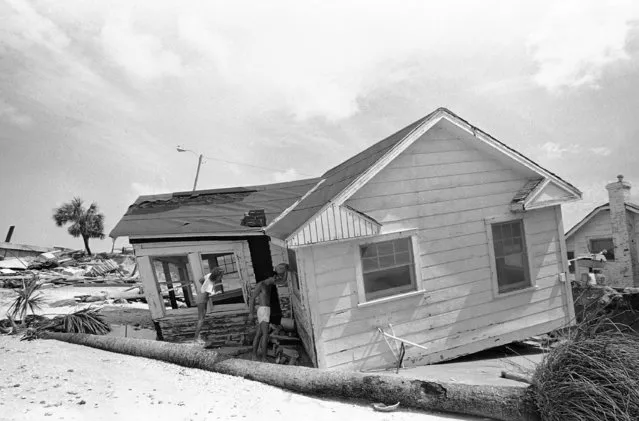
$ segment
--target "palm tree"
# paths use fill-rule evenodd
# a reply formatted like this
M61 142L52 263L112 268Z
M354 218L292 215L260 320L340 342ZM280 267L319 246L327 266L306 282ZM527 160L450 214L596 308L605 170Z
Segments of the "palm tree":
M68 228L69 234L76 238L82 236L85 248L89 256L92 254L89 245L89 239L94 238L105 239L105 234L103 233L104 227L104 215L98 212L98 206L94 201L87 209L83 205L83 200L76 196L71 202L62 204L60 207L54 210L53 218L57 226L61 227L68 223L72 223Z

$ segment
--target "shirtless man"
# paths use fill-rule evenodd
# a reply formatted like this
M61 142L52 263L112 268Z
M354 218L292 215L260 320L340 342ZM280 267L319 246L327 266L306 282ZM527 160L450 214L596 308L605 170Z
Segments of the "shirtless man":
M224 272L220 267L213 267L209 273L199 281L201 294L198 294L197 298L198 318L195 331L195 341L199 344L204 344L204 341L200 337L200 333L205 317L209 300L211 296L219 292L222 284L222 279Z
M258 301L257 314L257 331L253 343L253 360L257 359L258 350L261 348L260 357L261 361L266 361L266 356L268 344L269 328L271 309L270 305L272 289L275 283L275 276L270 277L258 283L250 300L249 309L249 316L251 323L255 317L254 311L256 299Z

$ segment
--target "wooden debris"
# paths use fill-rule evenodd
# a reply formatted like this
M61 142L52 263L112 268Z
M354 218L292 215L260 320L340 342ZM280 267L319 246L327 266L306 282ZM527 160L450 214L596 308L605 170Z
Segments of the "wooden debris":
M377 411L384 412L391 412L396 411L400 404L400 402L395 403L397 404L391 405L386 405L382 403L374 403L372 404L373 408Z

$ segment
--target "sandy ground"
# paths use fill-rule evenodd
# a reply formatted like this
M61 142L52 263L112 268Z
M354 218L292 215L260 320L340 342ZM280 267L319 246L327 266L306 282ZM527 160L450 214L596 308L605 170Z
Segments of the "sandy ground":
M141 358L127 356L55 341L20 342L16 337L0 336L0 376L4 381L0 383L0 420L62 419L69 420L128 420L137 418L162 420L239 419L288 419L321 420L329 418L379 420L476 420L480 418L427 414L405 410L392 413L377 413L367 404L317 399L288 392L256 382ZM500 378L501 371L530 374L530 370L543 358L541 354L526 355L504 354L502 349L483 352L454 362L400 370L399 375L427 380L476 384L527 386L521 383ZM125 305L98 305L113 329L109 335L148 339L156 339L147 305L142 303L132 303ZM49 307L50 303L83 294L94 295L104 292L116 293L131 287L98 287L65 287L42 290L47 303L37 313L51 317L85 308L87 304L64 307ZM12 290L0 289L0 318L2 318L15 294Z
M375 412L369 405L359 402L343 402L313 398L285 391L256 382L195 369L189 369L157 361L113 353L61 342L41 340L31 342L21 341L16 337L0 336L0 379L0 420L133 420L137 419L172 420L316 420L343 419L381 421L419 420L424 421L479 420L480 418L452 416L405 410L391 413Z

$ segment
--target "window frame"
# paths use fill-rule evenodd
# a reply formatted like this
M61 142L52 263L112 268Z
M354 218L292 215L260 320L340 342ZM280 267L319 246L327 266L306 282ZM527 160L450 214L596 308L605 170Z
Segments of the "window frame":
M136 248L135 252L138 263L142 281L146 292L148 288L147 300L153 301L156 305L152 305L152 316L156 319L176 314L197 314L197 308L193 307L178 309L165 309L163 301L151 262L151 257L187 254L194 279L196 283L205 275L201 258L201 254L216 254L235 253L238 273L242 281L242 288L246 303L238 304L219 304L214 306L210 305L207 308L207 314L222 313L228 311L248 311L251 290L255 283L254 277L249 273L247 264L248 247L245 239L241 241L230 241L222 243L218 241L209 241L187 242L176 244L168 244L164 242L145 244ZM196 288L197 295L201 295L200 288ZM153 295L152 299L149 295Z
M210 271L204 271L204 262L203 255L232 255L235 265L235 271L230 273L237 273L240 281L240 288L244 299L244 303L220 304L216 304L211 296L208 301L209 305L207 307L207 313L214 313L228 311L235 311L249 308L249 302L251 295L249 290L247 293L246 284L239 269L239 257L235 250L228 248L221 251L200 251L196 253L201 272L205 277ZM197 294L203 294L198 287ZM221 256L216 256L216 261L219 257Z
M526 292L537 288L536 280L533 276L533 265L534 261L527 237L526 220L523 216L513 215L499 217L485 218L485 225L488 241L488 246L491 274L491 279L493 294L493 298L501 298ZM526 257L529 285L524 287L505 292L500 292L496 262L492 225L508 223L511 222L520 222L523 234L523 247Z
M392 301L424 293L423 286L423 279L421 269L421 258L419 248L419 238L417 235L417 230L408 230L394 233L384 234L363 238L356 242L353 252L356 272L356 279L359 307ZM414 289L409 291L382 297L367 300L364 282L364 273L361 255L361 247L368 244L372 244L395 240L408 237L410 250L414 259L411 265L412 276L414 277Z
M588 251L591 253L596 254L599 252L595 252L592 246L592 242L595 241L607 241L609 240L612 244L612 248L611 250L607 249L605 250L610 251L611 251L613 255L613 259L609 259L606 255L606 261L611 262L616 262L615 249L614 237L598 236L594 236L596 237L589 237L587 238L588 246Z

